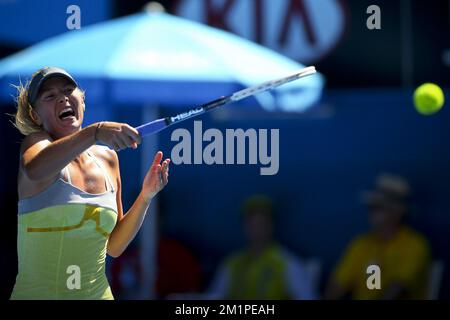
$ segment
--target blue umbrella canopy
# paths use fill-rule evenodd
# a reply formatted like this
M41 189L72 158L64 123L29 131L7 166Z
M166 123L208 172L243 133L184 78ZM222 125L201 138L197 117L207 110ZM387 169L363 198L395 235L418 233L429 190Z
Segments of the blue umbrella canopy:
M154 12L137 14L87 27L52 38L4 59L0 63L1 97L11 99L7 84L27 80L34 71L45 66L58 66L66 69L75 76L91 97L118 103L157 103L169 105L183 105L204 102L232 92L247 86L253 85L297 71L304 66L279 54L235 35L195 22L164 13ZM317 74L281 87L273 92L260 95L256 98L266 110L276 110L302 111L316 103L320 97L324 84L323 76Z

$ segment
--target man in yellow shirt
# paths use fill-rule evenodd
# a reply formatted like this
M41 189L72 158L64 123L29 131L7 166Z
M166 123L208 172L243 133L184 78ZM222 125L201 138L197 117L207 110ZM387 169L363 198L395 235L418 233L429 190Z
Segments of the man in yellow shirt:
M302 261L274 240L272 232L273 206L271 199L262 195L255 195L246 200L244 207L244 227L248 242L246 247L230 255L220 267L208 291L208 297L216 299L247 300L247 299L258 300L311 300L316 298L315 290L311 277Z
M406 181L399 177L391 175L382 175L378 177L375 191L364 194L364 202L369 206L369 222L371 226L371 231L358 237L350 243L332 275L331 279L326 291L325 297L329 299L340 299L350 294L352 299L425 299L430 259L430 251L428 243L422 235L403 224L402 220L408 210L408 198L410 194L410 188ZM367 280L373 274L368 267L372 265L379 267L380 285L378 289L368 286Z
M246 246L237 251L232 253L222 262L205 293L194 293L172 295L168 298L180 300L187 299L197 300L204 299L231 300L312 300L317 299L316 288L318 274L301 259L292 253L275 240L273 233L273 219L274 211L272 199L264 195L253 195L246 200L243 207L243 226L247 241Z

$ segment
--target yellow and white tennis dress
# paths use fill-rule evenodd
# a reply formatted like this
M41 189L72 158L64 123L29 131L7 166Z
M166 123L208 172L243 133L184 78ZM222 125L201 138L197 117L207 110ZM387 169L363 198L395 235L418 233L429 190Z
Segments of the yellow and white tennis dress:
M44 191L32 197L20 200L18 206L18 273L11 299L114 299L105 274L105 264L107 241L117 221L117 212L116 191L103 165L92 153L88 153L102 171L105 177L106 191L100 194L90 194L74 186L71 182L69 170L65 167L56 181ZM63 179L66 172L67 182Z

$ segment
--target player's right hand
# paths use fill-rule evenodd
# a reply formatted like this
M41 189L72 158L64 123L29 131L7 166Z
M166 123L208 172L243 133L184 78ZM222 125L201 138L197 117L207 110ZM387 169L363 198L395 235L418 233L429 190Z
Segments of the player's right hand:
M96 141L100 143L108 146L114 150L119 151L123 149L130 148L136 149L141 142L141 138L137 130L129 125L125 123L109 122L102 122L92 125L96 128L95 137Z

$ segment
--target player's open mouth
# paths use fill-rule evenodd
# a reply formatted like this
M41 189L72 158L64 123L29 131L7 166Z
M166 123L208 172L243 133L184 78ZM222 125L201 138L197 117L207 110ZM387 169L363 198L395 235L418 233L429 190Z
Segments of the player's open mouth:
M58 116L61 120L66 120L72 117L75 117L75 113L73 109L69 107L65 108L66 109L61 110Z

